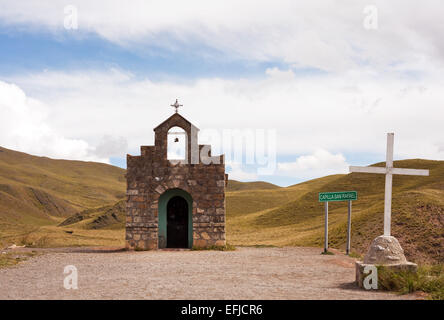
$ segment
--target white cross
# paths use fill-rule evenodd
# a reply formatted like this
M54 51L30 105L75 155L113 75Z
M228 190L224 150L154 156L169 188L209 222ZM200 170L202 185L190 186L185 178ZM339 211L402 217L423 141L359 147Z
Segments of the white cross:
M368 167L350 166L350 172L371 173L386 174L385 185L385 192L384 215L384 235L390 236L391 230L391 213L392 191L392 184L393 174L410 175L429 176L429 170L413 169L393 168L393 155L394 137L394 133L387 133L387 144L386 163L386 167Z

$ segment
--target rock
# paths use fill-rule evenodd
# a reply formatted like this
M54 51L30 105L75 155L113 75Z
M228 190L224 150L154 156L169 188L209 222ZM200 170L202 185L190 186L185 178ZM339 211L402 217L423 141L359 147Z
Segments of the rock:
M155 190L157 193L162 194L165 190L160 184Z
M206 240L209 240L210 238L210 237L207 232L202 232L201 235L202 238Z
M14 244L10 246L6 249L10 249L23 248L25 247L25 245L21 246L18 246Z
M407 263L403 250L401 246L396 238L392 236L386 236L382 235L374 239L372 243L368 252L364 258L364 264L381 265L388 265L403 264Z

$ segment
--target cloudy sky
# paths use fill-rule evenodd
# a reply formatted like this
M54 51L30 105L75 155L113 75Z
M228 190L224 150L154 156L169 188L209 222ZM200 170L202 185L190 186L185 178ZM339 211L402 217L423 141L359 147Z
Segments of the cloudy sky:
M201 129L205 142L205 133L235 130L263 130L270 135L275 133L276 169L269 175L256 169L262 165L231 161L227 169L233 179L262 180L287 185L329 174L347 172L348 165L368 165L385 159L386 132L395 132L395 159L420 158L444 160L444 7L441 0L425 0L420 3L412 0L370 1L351 0L269 1L248 0L198 1L39 0L34 1L0 0L0 146L33 154L59 158L105 162L124 167L126 154L139 155L139 146L153 144L153 128L173 113L170 105L177 97L184 105L179 112Z

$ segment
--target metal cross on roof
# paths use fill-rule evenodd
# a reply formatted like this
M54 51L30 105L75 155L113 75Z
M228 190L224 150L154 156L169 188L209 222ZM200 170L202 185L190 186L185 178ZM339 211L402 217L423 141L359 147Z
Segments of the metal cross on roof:
M178 103L178 99L176 99L175 103L171 105L171 106L175 108L175 113L178 113L178 109L180 106L184 106L183 105Z

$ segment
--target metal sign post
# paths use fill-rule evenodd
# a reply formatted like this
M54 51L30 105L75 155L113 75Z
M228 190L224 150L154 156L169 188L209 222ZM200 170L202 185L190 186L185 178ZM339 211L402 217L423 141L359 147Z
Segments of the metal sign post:
M328 202L333 201L348 201L348 221L347 236L346 253L348 256L350 252L351 234L351 224L352 202L353 200L357 200L357 191L346 191L344 192L335 192L319 193L319 202L325 202L325 219L324 242L324 253L328 252Z
M346 255L349 255L350 251L351 233L351 219L352 205L352 201L348 201L348 221L347 236L346 253Z
M324 252L325 254L328 250L328 202L325 202L325 224L324 241Z

